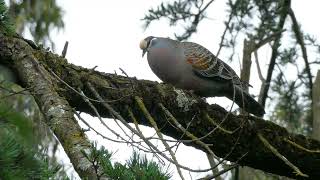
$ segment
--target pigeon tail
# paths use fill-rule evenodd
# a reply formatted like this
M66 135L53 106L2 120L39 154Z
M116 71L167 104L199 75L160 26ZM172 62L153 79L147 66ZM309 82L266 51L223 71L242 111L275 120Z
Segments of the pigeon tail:
M265 114L265 110L264 109L254 98L244 91L239 87L235 86L236 93L235 94L235 99L234 97L233 90L232 93L227 96L230 100L234 100L235 103L241 108L245 111L255 115L259 117L261 117Z

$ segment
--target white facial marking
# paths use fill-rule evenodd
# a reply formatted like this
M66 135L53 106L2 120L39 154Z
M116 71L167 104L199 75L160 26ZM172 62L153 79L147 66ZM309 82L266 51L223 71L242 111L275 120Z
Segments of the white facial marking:
M141 50L142 48L142 50L147 48L147 43L144 39L142 41L141 39L139 46Z

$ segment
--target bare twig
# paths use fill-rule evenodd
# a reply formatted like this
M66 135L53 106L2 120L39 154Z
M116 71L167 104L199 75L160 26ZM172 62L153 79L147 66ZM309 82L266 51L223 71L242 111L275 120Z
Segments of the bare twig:
M208 153L206 153L207 158L211 167L215 167L216 165L215 159L214 156ZM218 168L216 168L212 170L212 173L216 175L218 176L215 176L215 180L222 180L219 173L220 173ZM217 175L218 173L219 175Z
M270 35L264 39L259 42L260 43L255 43L254 48L255 49L250 50L253 52L257 50L261 47L270 42L274 40L276 40L276 38L281 36L282 33L286 31L286 29L282 29Z
M304 177L308 177L309 176L305 174L300 171L300 169L293 164L285 157L279 153L277 149L272 146L262 135L261 133L257 133L257 135L263 144L275 155L280 159L286 164L293 169L296 174L296 175Z
M121 134L119 134L109 127L102 119L98 111L94 105L89 101L81 90L78 90L81 92L82 96L81 96L82 98L89 106L94 112L103 126L105 127L111 132L115 135L117 136L115 137L120 137L120 138L125 140L124 138L119 135Z
M218 159L208 146L208 145L199 140L199 138L198 138L189 132L185 129L183 127L169 111L169 110L164 107L163 104L159 103L159 107L163 110L166 115L170 117L170 118L177 127L183 132L191 139L194 141L206 150L207 152L208 153L214 157L215 157ZM235 143L227 155L223 158L216 164L210 168L212 170L216 168L225 161L226 158L232 153L235 148L240 137L240 132L239 135ZM240 159L245 156L245 155L240 158Z
M297 148L310 153L320 153L320 150L311 150L304 147L286 138L285 137L284 141L287 142Z
M172 163L176 163L175 162L165 155L163 152L159 151L157 147L155 146L149 141L141 134L129 125L124 118L107 103L102 98L90 83L88 82L87 84L89 88L96 97L101 101L103 106L113 115L119 120L131 131L137 135L142 139L143 139L146 144L151 147L152 147L153 150L164 158L168 161ZM185 166L178 164L175 165L178 166L183 169L193 172L204 172L211 171L211 168L198 170L189 168Z
M206 119L215 126L221 131L227 134L233 134L237 129L233 131L227 130L222 127L221 126L222 122L221 124L222 120L219 124L217 123L206 113L205 116Z
M292 28L295 34L296 39L301 48L302 53L302 57L303 57L305 63L305 67L307 74L309 82L308 81L309 87L309 93L310 99L312 96L312 85L313 87L312 75L310 67L308 60L307 52L304 41L303 33L302 33L299 25L295 16L294 12L291 7L290 7L288 12L293 24Z
M184 128L183 127L176 119L167 109L167 108L164 107L164 105L160 103L159 105L158 103L159 106L168 117L169 115L170 120L184 133L191 139L201 146L209 153L213 155L215 154L212 151L208 146L208 145L199 140L199 138L198 138ZM216 155L215 157L217 158Z
M123 142L128 143L126 144L131 144L133 146L138 147L133 144L140 144L140 146L141 146L145 149L148 149L139 143L141 143L142 142L137 142L135 141L129 136L125 133L127 136L131 141L129 141L124 138L119 134L109 127L102 119L98 111L94 105L87 99L84 97L86 97L82 91L80 90L79 90L83 95L82 97L85 102L89 105L96 115L103 126L105 127L112 133L117 137L123 140ZM109 140L112 140L110 139L111 138L105 138ZM86 124L89 128L90 126L89 127L87 122ZM116 142L116 140L113 140L112 141ZM138 148L141 150L142 150L142 148ZM92 126L91 129L93 129ZM114 120L116 121L115 118ZM95 132L97 132L96 130ZM104 135L103 137L105 137ZM143 150L145 151L147 150ZM100 133L99 134L100 136Z
M202 14L210 5L210 4L214 2L214 0L212 0L206 4L204 8L200 10L198 14Z
M173 160L179 175L182 180L184 180L184 178L181 171L180 167L176 165L178 162L175 155L172 150L169 146L167 142L163 139L163 136L160 131L156 123L152 117L149 112L146 108L141 98L140 98L136 96L135 95L135 99L140 109L148 120L151 125L152 125L155 130L161 141L165 147L169 152Z
M265 84L265 79L262 74L261 68L259 62L257 50L255 52L254 50L255 61L257 68L259 78L263 84L264 82Z
M127 143L127 141L121 141L112 139L105 136L92 127L91 125L82 118L78 112L74 111L74 112L80 121L84 123L89 129L94 131L96 134L100 136L104 139L106 139L113 142L120 143Z
M64 81L54 72L50 69L48 69L48 70L57 80L65 85L70 89L77 94L81 96L83 96L87 99L91 101L96 102L102 103L101 101L94 99L90 98L86 96L80 92L78 91L74 88ZM129 96L133 94L129 94L124 96L123 96L118 99L106 101L104 101L110 103L120 101L120 100ZM110 87L107 88L112 89L117 90L117 89Z
M61 55L64 59L65 58L67 53L68 45L69 43L70 42L66 41L62 52Z
M278 49L280 45L280 42L281 36L277 36L274 40L274 42L272 48L272 52L271 56L267 73L266 80L260 95L261 103L262 106L265 107L267 96L268 98L268 93L274 68L278 54ZM282 10L280 15L280 19L277 28L278 31L281 31L283 29L288 12L289 8L290 8L291 2L290 0L284 0L282 6L281 4Z
M222 170L215 174L211 175L198 179L199 180L208 180L215 179L219 176L239 166L238 164L232 164L234 165L231 165L227 168L223 169L225 170Z
M119 68L122 73L127 77L128 77L129 81L130 80L132 91L136 90L135 89L133 84L135 83L133 83L131 78L129 78L128 74L121 68Z
M139 127L138 122L133 113L130 107L127 107L127 109L129 116L132 120L133 121L135 126L137 130L141 135L141 136L145 137L144 136L142 132ZM164 162L158 154L153 151L153 153L157 158L159 161L160 162L164 163ZM152 147L149 146L151 150L152 150ZM146 137L145 139L147 139Z
M0 95L0 99L3 99L13 96L20 94L25 95L31 95L27 92L30 88L23 89L21 90L15 91L9 88L7 88L1 85L1 82L0 84L0 89L4 90L8 92L9 92L9 94L1 96Z
M223 46L224 46L223 44L226 34L227 30L230 28L229 25L233 17L233 11L230 12L232 13L230 13L228 21L225 23L225 28L223 33L221 37L220 43L219 44L219 48L216 54L217 59L221 51Z

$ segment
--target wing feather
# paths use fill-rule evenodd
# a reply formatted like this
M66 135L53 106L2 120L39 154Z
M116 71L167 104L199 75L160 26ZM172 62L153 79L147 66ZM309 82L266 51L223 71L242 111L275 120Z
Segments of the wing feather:
M184 48L184 52L187 62L192 65L194 72L201 77L210 78L220 79L225 80L232 80L234 84L242 84L240 79L232 68L221 60L219 59L208 50L202 46L198 44L190 42L181 42L181 43Z

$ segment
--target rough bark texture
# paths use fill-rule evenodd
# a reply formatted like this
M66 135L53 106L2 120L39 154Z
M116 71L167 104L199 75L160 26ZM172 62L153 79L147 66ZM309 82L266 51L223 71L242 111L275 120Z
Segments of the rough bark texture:
M39 52L35 51L25 42L19 39L7 38L1 35L0 36L0 63L6 64L6 65L11 67L16 73L20 82L21 86L30 88L30 91L33 95L40 109L45 116L46 122L59 140L71 161L74 167L81 177L86 177L91 179L95 179L96 175L91 163L82 155L81 151L89 151L90 143L73 116L73 112L69 104L64 97L60 96L57 92L58 87L55 81L39 62L39 56L43 55L44 52Z
M315 139L320 140L320 70L318 70L317 74L313 87L313 93L312 98L313 104L313 132L312 137Z
M44 50L33 49L20 40L0 36L0 63L9 66L18 72L21 85L25 87L39 87L31 90L40 108L45 115L48 123L62 144L80 176L87 173L79 166L83 160L79 151L82 148L86 149L88 144L86 137L82 134L80 128L73 118L69 105L79 111L95 115L80 96L62 83L53 79L47 70L51 68L58 76L75 89L80 88L88 96L95 99L86 85L87 81L93 85L105 100L116 100L109 103L116 110L130 123L127 107L131 107L140 124L150 126L134 100L134 96L140 96L163 133L176 139L181 139L183 133L171 126L162 110L157 106L160 102L171 112L185 128L192 118L193 120L188 130L198 137L202 137L215 127L212 123L205 118L206 113L217 123L221 122L227 114L226 110L217 105L209 105L202 99L188 92L176 89L169 85L143 80L99 72L70 64L65 59ZM284 156L312 179L320 179L320 153L311 153L289 143L284 139L288 139L305 148L312 150L320 150L320 142L301 135L289 133L286 129L268 121L249 116L237 116L229 114L226 120L221 126L226 129L231 130L239 129L232 134L228 134L223 131L217 130L202 140L208 144L212 144L211 148L214 153L220 157L225 157L236 144L235 148L226 159L234 162L247 153L238 163L243 165L280 175L297 178L291 169L262 144L255 134L259 132ZM94 103L102 117L111 117L101 104ZM202 150L204 148L192 142L186 144ZM249 125L248 121L251 121L253 125Z

